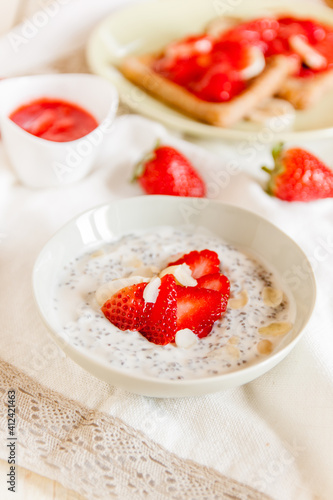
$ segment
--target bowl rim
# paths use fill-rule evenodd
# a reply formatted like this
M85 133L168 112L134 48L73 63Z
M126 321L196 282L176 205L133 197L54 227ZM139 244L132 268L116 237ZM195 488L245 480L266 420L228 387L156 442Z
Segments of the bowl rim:
M38 267L44 254L60 236L64 232L68 229L81 217L87 217L98 210L111 210L116 206L133 202L158 204L162 200L168 200L167 203L179 204L182 200L192 201L198 198L188 198L160 195L145 195L115 200L95 206L76 215L54 233L41 249L35 261L32 272L32 288L34 300L40 316L52 337L65 353L86 370L94 375L94 370L86 369L82 362L94 365L94 369L106 369L110 376L115 375L123 379L134 380L155 387L178 389L176 392L195 387L199 390L198 394L204 394L214 391L210 390L203 392L199 389L211 383L216 386L220 382L228 382L234 379L240 378L247 374L254 373L253 377L248 377L247 383L268 371L285 358L302 336L315 308L317 292L316 281L312 266L303 250L292 238L270 221L250 210L234 205L206 198L208 205L224 210L228 209L241 214L246 214L271 228L286 239L302 256L308 267L308 277L312 285L311 304L307 311L303 326L297 332L293 338L276 352L264 359L245 367L241 367L237 370L208 377L179 380L162 379L142 374L131 374L127 371L112 367L105 361L89 355L79 348L74 347L60 334L55 330L48 320L47 316L39 304L37 289L38 283ZM152 395L139 390L138 394ZM175 391L171 397L178 397ZM162 394L156 397L169 397ZM116 235L116 237L122 234L120 230ZM127 388L119 384L114 384L120 387ZM260 375L254 374L258 370ZM236 384L231 387L243 384Z

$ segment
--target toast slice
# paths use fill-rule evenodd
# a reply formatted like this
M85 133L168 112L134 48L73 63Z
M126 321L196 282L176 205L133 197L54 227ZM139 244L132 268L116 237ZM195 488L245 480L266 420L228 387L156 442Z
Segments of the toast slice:
M227 102L219 103L208 102L200 99L187 90L155 72L152 68L152 63L157 56L151 55L131 56L123 59L118 68L126 78L146 91L169 105L194 118L212 125L223 127L228 127L233 125L249 113L260 101L277 93L287 77L295 71L295 61L287 57L278 55L267 60L266 67L260 75L250 81L248 86L244 91Z
M314 75L316 76L305 78L300 78L289 76L282 85L278 93L278 96L289 101L296 109L306 109L311 107L317 103L323 96L326 93L333 88L333 69L325 72Z

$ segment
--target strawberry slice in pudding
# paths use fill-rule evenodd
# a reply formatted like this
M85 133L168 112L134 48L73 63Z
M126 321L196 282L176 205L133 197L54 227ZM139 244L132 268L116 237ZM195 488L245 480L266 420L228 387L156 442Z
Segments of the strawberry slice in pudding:
M175 261L169 263L168 266L173 266L177 265L186 264L190 267L193 279L196 279L206 275L219 272L219 268L220 262L217 253L210 250L206 249L199 252L196 250L184 255Z
M140 330L145 323L145 319L143 314L146 304L143 297L143 293L147 283L140 283L125 287L118 291L109 299L105 302L101 309L105 317L120 330Z
M185 287L177 286L177 330L189 329L200 338L208 335L212 329L214 322L220 318L222 313L222 306L221 295L218 291L197 287Z
M220 262L216 252L207 249L200 251L193 251L172 262L156 276L148 282L132 284L119 290L105 302L101 309L107 319L121 330L137 330L149 341L159 345L166 345L174 341L177 334L181 345L185 335L188 342L188 336L200 338L207 336L211 331L215 322L220 319L226 308L230 293L230 284L228 278L220 273Z
M176 282L173 276L169 274L162 278L155 303L147 303L148 312L146 309L145 314L146 317L145 326L139 330L150 342L161 345L166 345L174 340L177 329L177 297Z

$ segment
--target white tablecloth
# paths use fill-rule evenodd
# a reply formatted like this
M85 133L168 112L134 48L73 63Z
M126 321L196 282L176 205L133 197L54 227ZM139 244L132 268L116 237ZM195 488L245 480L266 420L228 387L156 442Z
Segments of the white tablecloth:
M258 144L250 163L236 145L218 141L196 140L204 149L178 138L160 125L138 116L131 115L117 118L114 133L101 161L92 174L77 184L60 189L30 190L18 182L0 145L0 296L1 338L0 357L44 385L88 407L119 418L180 457L189 458L257 489L278 500L311 499L330 500L333 496L333 327L333 203L331 199L306 204L282 202L267 195L262 188L264 176L259 167L269 161L268 147ZM48 336L33 302L31 287L31 272L34 261L42 246L54 232L75 215L98 204L129 196L141 196L140 187L129 184L128 179L133 164L157 137L180 148L189 156L207 181L216 183L219 187L214 197L222 201L244 207L266 217L296 240L312 261L318 285L318 299L316 309L303 337L287 359L267 374L245 386L202 397L160 400L130 394L99 381L65 357ZM61 13L65 22L69 13L78 44L94 22L111 9L108 2L80 2L83 12L93 13L92 19L82 15L81 29L75 30L80 19L73 21L71 9L78 9L78 0L74 0ZM45 50L36 50L40 44L32 40L35 53L28 49L29 57L24 66L9 55L1 69L4 74L28 73L28 68L35 69L46 60ZM330 140L305 145L332 164ZM228 171L228 161L236 161L240 169L221 183L220 171ZM54 17L54 33L59 32L60 26ZM0 49L4 51L8 38L0 41ZM295 275L302 272L295 269Z

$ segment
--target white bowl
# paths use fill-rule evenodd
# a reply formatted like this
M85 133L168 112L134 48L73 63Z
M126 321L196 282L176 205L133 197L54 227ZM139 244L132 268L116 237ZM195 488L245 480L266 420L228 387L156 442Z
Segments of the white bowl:
M3 141L8 157L20 180L28 186L36 188L60 186L80 180L89 173L95 162L106 137L110 132L118 106L118 94L114 86L103 78L86 74L49 74L6 79L0 82L0 124ZM97 128L83 137L73 141L63 142L54 142L37 137L25 131L10 119L9 115L19 107L32 101L43 97L64 100L77 105L91 113L99 124Z
M68 356L97 377L129 391L149 396L166 397L192 396L213 392L247 383L271 369L288 354L300 338L301 334L311 315L315 303L316 289L314 276L310 264L301 249L286 235L266 220L246 210L214 201L162 196L141 196L131 199L126 199L92 209L71 221L55 234L42 250L36 261L33 272L33 288L36 302L42 318L56 341ZM184 210L185 206L190 208L191 218L190 223L207 229L230 244L247 249L260 257L275 270L278 276L282 277L301 262L305 278L295 283L291 291L295 305L295 314L294 327L276 352L253 365L220 375L197 379L181 380L167 380L155 377L135 374L128 371L114 368L90 350L74 346L61 327L57 312L53 312L54 288L65 265L83 253L90 251L116 237L136 230L168 225L175 227L184 225L189 212Z

